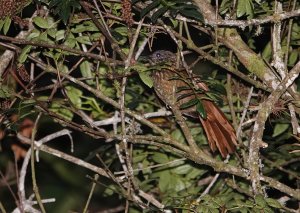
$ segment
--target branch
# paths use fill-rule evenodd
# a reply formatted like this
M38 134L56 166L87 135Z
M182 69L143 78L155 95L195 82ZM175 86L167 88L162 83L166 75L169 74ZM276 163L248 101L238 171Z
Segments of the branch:
M253 128L253 132L252 136L250 140L249 152L249 156L248 163L249 163L250 175L252 182L252 187L255 194L260 193L261 191L260 181L259 168L260 163L259 160L259 150L261 146L265 123L272 110L274 105L285 91L292 85L296 78L298 78L300 71L300 60L277 87L261 105L260 103L260 109L257 115L256 121Z
M206 19L205 22L206 25L210 25L214 27L215 26L219 26L238 27L242 29L243 29L247 26L254 26L261 25L269 23L277 23L287 19L293 18L299 16L300 16L300 9L296 10L288 12L283 12L269 16L260 19L240 20L234 20L230 19L222 20L219 19L215 20L209 19L211 20Z
M31 41L23 39L13 38L8 36L0 35L0 39L2 40L11 42L17 44L30 45L34 46L41 47L49 48L58 49L72 53L89 58L91 58L105 63L111 65L122 65L123 63L122 61L114 60L101 55L88 52L85 52L77 49L71 48L65 45L61 45L51 44L47 42L37 41Z
M225 44L229 49L233 50L236 56L239 60L250 72L254 74L265 83L267 84L270 89L275 89L279 82L274 75L271 70L266 64L261 57L257 54L244 42L239 34L236 29L230 28L218 28L218 40ZM218 20L218 21L222 21L224 19L220 16L216 16L214 7L206 0L193 0L195 4L199 9L207 22Z
M90 17L94 23L103 35L108 39L111 44L112 49L118 52L118 53L124 62L126 60L126 56L118 44L112 36L109 31L109 29L106 25L106 24L103 19L102 21L103 21L102 25L94 15L90 9L90 7L88 3L83 1L79 1L80 5L83 7L86 12Z

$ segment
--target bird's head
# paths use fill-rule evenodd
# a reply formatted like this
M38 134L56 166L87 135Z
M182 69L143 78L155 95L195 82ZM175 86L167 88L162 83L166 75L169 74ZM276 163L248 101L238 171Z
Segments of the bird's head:
M176 63L176 55L173 53L169 51L163 50L158 50L151 54L148 59L151 65L156 65L166 63Z

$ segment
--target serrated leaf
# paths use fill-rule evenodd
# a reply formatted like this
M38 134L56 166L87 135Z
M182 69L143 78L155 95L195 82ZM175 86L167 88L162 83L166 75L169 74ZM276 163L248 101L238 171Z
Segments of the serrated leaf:
M202 102L203 101L198 101L197 106L196 104L196 109L197 111L203 119L206 119L207 118L207 114Z
M185 109L193 106L197 104L199 101L196 97L195 99L192 99L185 103L180 106L180 109Z
M163 7L159 9L152 15L151 20L154 24L155 23L159 17L160 17L168 11L168 7Z
M286 131L289 127L290 125L289 124L285 124L277 123L275 126L274 130L273 131L272 137L275 137L280 135L285 132L286 132Z
M141 18L142 18L152 10L158 6L160 4L161 0L155 0L150 4L146 7L146 8L142 10L140 14Z
M139 72L139 76L143 83L145 84L150 88L154 87L153 86L153 80L147 72Z

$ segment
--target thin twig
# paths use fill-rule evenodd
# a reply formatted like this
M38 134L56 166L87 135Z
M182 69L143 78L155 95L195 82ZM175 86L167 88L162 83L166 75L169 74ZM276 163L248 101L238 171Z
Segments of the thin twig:
M99 178L99 176L97 173L94 177L94 181L91 188L86 204L83 210L83 213L87 213L89 204L90 204L91 199L94 192L96 186L96 182Z
M32 129L31 142L31 168L32 178L33 190L39 206L42 212L44 213L46 212L44 207L42 203L41 195L40 195L38 186L36 180L36 173L35 168L34 155L35 143L34 143L37 130L37 126L40 119L42 115L42 113L39 113L34 124L34 125Z

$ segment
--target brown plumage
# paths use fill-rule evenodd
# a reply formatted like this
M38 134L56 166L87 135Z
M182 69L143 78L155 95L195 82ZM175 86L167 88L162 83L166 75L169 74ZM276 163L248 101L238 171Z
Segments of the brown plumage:
M182 88L188 88L188 84L184 79L184 72L175 69L176 55L171 52L163 50L159 50L149 56L149 60L152 65L155 65L163 63L170 63L170 68L163 67L162 69L154 71L152 75L155 90L160 99L168 106L171 108L176 105L179 107L193 99L201 98L202 104L207 115L205 119L200 116L196 109L195 105L189 107L182 110L183 114L193 117L198 117L205 131L208 141L210 147L213 152L218 149L224 159L229 154L233 153L237 144L235 132L232 126L227 119L222 111L218 108L214 102L203 98L205 94L197 94L197 98L192 89L179 89ZM199 82L199 78L195 78L198 87L204 91L208 91L208 87L203 82Z

